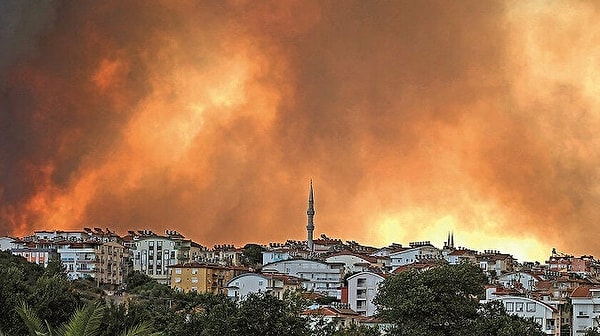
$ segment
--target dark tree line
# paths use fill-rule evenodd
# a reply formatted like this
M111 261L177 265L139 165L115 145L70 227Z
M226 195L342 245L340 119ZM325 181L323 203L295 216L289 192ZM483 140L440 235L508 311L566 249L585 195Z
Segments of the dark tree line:
M60 261L53 260L46 269L6 252L0 252L0 330L6 335L17 336L30 334L18 307L28 307L32 316L49 323L40 327L44 330L57 330L71 322L76 315L96 316L97 327L91 336L104 336L123 335L141 326L165 336L241 335L338 336L376 336L381 334L378 330L356 325L341 329L322 320L311 320L301 316L308 303L298 292L289 293L282 299L263 294L252 295L238 305L225 296L219 295L176 292L137 272L128 274L125 294L120 298L128 304L117 304L108 299L94 286L94 282L85 280L67 281ZM535 336L543 334L535 323L508 314L499 303L479 304L478 297L482 296L486 278L477 266L465 265L443 266L422 272L408 272L388 277L382 284L376 302L380 307L380 318L390 325L390 335L409 336L439 336L454 335L477 336ZM257 262L257 253L247 253L256 255L251 262Z

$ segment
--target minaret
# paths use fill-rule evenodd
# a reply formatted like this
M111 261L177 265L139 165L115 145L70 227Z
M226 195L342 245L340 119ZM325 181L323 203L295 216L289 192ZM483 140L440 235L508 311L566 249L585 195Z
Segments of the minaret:
M310 186L308 202L308 206L307 215L308 219L307 226L307 244L308 248L311 252L314 251L313 239L314 223L313 219L315 214L314 205L314 200L312 180L311 178L310 182Z

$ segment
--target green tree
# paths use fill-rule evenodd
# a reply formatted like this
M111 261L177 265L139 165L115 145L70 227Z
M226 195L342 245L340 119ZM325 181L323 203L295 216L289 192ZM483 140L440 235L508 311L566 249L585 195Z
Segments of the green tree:
M105 307L93 304L89 304L84 307L77 310L67 322L55 328L51 327L47 321L39 318L32 309L23 303L17 310L28 330L31 336L98 336ZM122 336L158 336L162 334L153 332L148 324L140 324L119 334Z
M428 335L437 336L461 335L468 336L533 336L544 335L537 324L514 315L507 314L502 304L495 302L481 305L477 297L482 295L486 279L481 269L474 265L465 263L458 265L446 265L421 272L415 271L405 272L385 279L374 302L379 305L380 317L393 325L391 335L422 336Z
M7 335L21 335L27 332L16 310L20 302L26 301L30 299L37 281L44 271L43 267L34 263L30 263L23 257L14 255L9 251L0 251L0 330L4 331Z
M521 318L515 315L511 315L507 313L502 303L498 301L493 301L482 305L479 318L476 321L473 330L473 334L477 336L541 336L545 335L541 330L539 325L533 321Z
M242 264L248 267L256 267L262 265L262 252L266 250L261 245L249 243L244 246L241 260Z
M310 335L307 320L301 317L300 314L305 307L305 303L298 295L291 293L287 295L281 300L267 293L250 294L246 298L240 305L238 313L237 330L239 335L254 335L273 336L282 335L297 336Z
M471 264L464 263L459 265L445 265L421 272L412 270L387 278L383 283L374 302L380 306L380 316L385 320L394 324L393 335L425 336L463 335L466 330L478 316L479 303L476 297L484 292L485 277L480 268Z
M28 300L29 304L31 305L37 316L45 320L50 321L55 326L68 321L78 305L82 305L82 301L78 293L74 292L72 287L68 280L63 276L59 274L49 277L45 275L38 278L35 284L32 288L32 292Z
M67 275L66 268L63 264L58 254L54 254L49 258L48 263L44 272L45 275L50 277L55 276L61 276L66 278Z
M125 278L125 280L126 288L128 292L134 292L137 288L153 282L154 280L145 274L142 273L138 271L130 271Z

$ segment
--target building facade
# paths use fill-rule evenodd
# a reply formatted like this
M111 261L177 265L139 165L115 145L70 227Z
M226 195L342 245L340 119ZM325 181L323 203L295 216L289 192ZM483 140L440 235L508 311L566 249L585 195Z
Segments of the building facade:
M306 290L315 292L332 297L341 298L342 272L344 268L339 265L334 265L319 261L303 259L292 259L288 260L284 260L265 265L261 268L263 273L280 273L289 275L300 278L304 280L303 285Z
M179 291L188 292L192 291L200 293L227 294L227 283L238 273L244 272L243 270L230 267L225 267L217 265L207 264L200 263L196 261L182 263L168 266L171 271L170 282L170 287Z
M351 309L364 316L373 316L377 313L377 308L373 301L373 300L377 295L380 283L385 279L382 275L371 272L360 272L347 278L348 286L348 304Z

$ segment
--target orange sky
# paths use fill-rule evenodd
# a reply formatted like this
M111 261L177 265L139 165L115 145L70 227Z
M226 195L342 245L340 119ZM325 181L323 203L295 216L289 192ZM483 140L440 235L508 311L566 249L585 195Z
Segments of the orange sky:
M0 234L23 235L37 229L79 229L83 227L108 227L122 233L129 229L176 230L203 244L261 242L305 238L308 180L314 178L317 216L315 233L378 246L426 239L441 247L448 231L454 231L457 245L478 249L497 249L522 259L544 261L552 247L573 254L600 254L593 237L600 228L600 188L597 169L600 165L600 36L599 7L590 1L379 1L231 1L175 1L38 2L2 1L0 11Z

